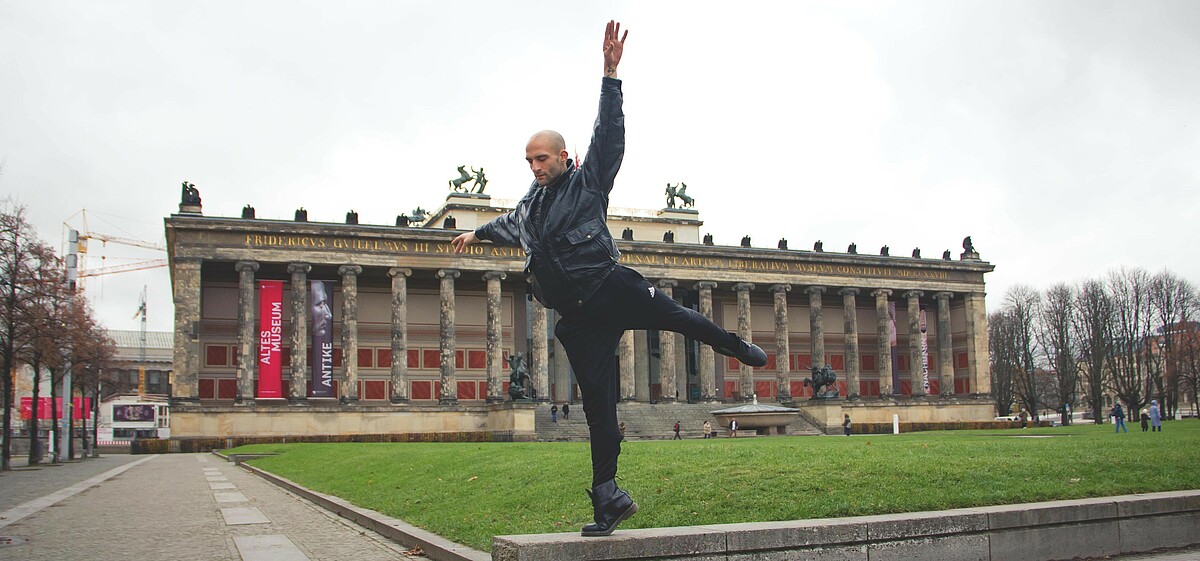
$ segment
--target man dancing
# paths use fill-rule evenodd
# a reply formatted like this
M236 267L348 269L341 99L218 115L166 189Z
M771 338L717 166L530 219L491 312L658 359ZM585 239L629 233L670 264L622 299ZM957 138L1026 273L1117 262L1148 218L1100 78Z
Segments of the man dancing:
M457 236L452 243L457 253L482 240L499 245L522 246L527 256L525 271L531 278L533 295L544 305L561 314L554 333L565 349L580 388L589 429L593 472L592 488L588 491L594 509L594 523L583 527L583 536L606 536L638 509L626 491L616 487L615 478L622 437L615 409L620 396L616 350L624 330L670 330L713 346L715 351L756 367L766 364L766 352L659 292L637 272L618 264L619 252L606 224L609 195L622 162L625 143L621 83L616 74L628 32L621 36L619 23L609 21L603 41L603 76L599 111L585 163L578 167L569 157L563 136L549 129L534 134L527 143L525 156L536 181L514 209L471 232Z

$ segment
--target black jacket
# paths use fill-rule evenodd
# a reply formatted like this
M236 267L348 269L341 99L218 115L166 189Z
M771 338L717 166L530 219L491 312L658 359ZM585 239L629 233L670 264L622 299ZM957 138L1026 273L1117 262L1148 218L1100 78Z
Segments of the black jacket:
M566 312L576 309L598 289L616 265L620 254L606 224L609 195L623 159L625 143L624 117L622 107L621 80L603 78L599 109L590 146L581 168L569 160L567 170L551 185L543 187L535 182L513 210L479 227L475 232L477 238L501 245L522 247L526 254L525 273L531 275L534 296L546 307ZM556 190L549 207L542 209L541 228L534 224L533 215L550 189Z

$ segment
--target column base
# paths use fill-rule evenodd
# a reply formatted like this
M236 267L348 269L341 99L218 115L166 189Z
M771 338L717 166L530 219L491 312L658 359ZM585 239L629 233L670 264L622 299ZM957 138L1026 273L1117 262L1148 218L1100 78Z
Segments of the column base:
M458 401L457 398L439 398L439 405L457 405Z
M357 397L349 396L346 396L339 398L339 404L349 406L356 405L358 401L359 401Z
M257 405L254 399L236 398L234 402L235 407L252 407Z
M406 405L409 403L409 399L405 397L397 397L393 396L389 400L391 404L396 405Z
M169 401L169 405L199 405L201 402L198 397L172 397Z
M288 404L291 406L309 406L309 403L306 397L288 397Z

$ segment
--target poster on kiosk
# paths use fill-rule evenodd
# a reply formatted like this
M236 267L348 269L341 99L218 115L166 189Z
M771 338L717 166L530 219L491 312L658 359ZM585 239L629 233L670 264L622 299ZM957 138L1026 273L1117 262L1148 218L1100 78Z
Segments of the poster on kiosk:
M258 378L257 399L283 399L281 380L282 372L282 354L281 350L282 338L282 281L259 281L260 321L258 353Z

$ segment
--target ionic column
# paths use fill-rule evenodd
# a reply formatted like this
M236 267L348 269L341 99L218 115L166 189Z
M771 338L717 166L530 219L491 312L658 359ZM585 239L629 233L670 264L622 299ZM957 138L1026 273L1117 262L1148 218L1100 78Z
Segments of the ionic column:
M755 286L751 283L738 283L733 287L737 295L738 311L738 336L748 342L752 342L750 292ZM739 392L741 400L750 400L754 395L754 380L752 368L744 363L739 363Z
M531 332L532 336L531 347L531 356L528 362L530 366L534 385L537 393L537 400L541 402L550 401L549 388L548 359L547 339L548 335L547 328L547 310L536 298L529 301L532 312Z
M904 295L907 299L909 330L910 376L913 396L925 395L923 373L924 363L921 350L921 342L922 334L920 330L920 299L924 293L920 291L907 291Z
M202 259L189 257L176 257L174 261L173 280L173 298L175 314L175 325L173 357L174 380L172 384L172 399L177 401L192 402L198 401L198 377L200 366L199 331L201 288L201 267Z
M824 286L809 286L806 290L809 297L811 352L811 367L821 368L826 364L825 355L825 345L823 327L822 297L825 290Z
M634 371L635 367L634 354L634 330L626 330L622 335L619 345L620 389L620 401L630 401L634 399L635 392L634 381Z
M663 330L659 332L660 362L660 381L661 391L660 402L667 403L673 402L677 400L676 363L676 338L675 333ZM678 285L678 281L664 279L657 282L658 290L669 298L673 298L673 288Z
M983 293L966 293L964 297L966 318L968 367L970 375L972 394L983 395L990 394L991 385L989 376L988 343L988 323Z
M344 265L339 268L338 272L342 279L342 293L343 297L342 324L343 371L340 392L340 402L345 403L353 403L359 399L358 390L358 341L357 318L357 277L362 271L362 267L355 265Z
M289 382L289 402L296 404L307 403L307 375L308 339L307 335L308 315L307 296L308 292L307 281L307 274L311 269L311 265L304 263L290 263L287 269L290 275L291 301L291 343Z
M647 330L635 330L634 335L634 400L639 402L646 403L650 402L650 363L649 338Z
M847 397L858 397L860 393L860 363L857 318L856 309L856 296L860 290L853 288L844 288L839 290L839 294L843 296L844 325L846 353L846 360L845 371L847 387Z
M934 294L938 306L937 315L938 371L940 375L940 395L948 397L954 394L954 374L950 306L951 292L939 292Z
M789 325L787 310L787 298L786 294L792 287L788 284L777 284L770 287L773 294L774 306L774 327L776 342L776 385L777 401L782 402L791 402L790 389L790 358Z
M411 269L403 268L390 268L387 273L391 279L391 309L391 354L392 358L390 367L391 389L390 402L396 404L409 402L409 392L407 346L407 279L412 273Z
M440 280L440 358L441 392L438 403L445 404L457 404L456 363L456 341L454 280L461 275L460 270L450 269L442 269L437 272L437 276Z
M505 401L501 373L503 362L503 347L501 318L501 280L506 279L506 273L498 271L489 271L482 276L486 282L487 294L486 366L488 389L487 402Z
M717 387L715 375L715 354L711 346L704 344L700 344L700 357L699 372L701 391L701 401L710 402L715 402L720 400L721 393ZM716 288L717 282L703 281L696 284L699 294L699 312L712 322L713 314L712 289Z
M237 374L237 393L235 402L253 404L255 396L253 386L256 357L256 331L254 323L255 287L255 273L259 268L258 262L242 260L235 263L235 268L239 276L238 345L239 351Z
M877 324L878 346L877 345L880 397L893 395L892 378L890 332L889 325L888 298L893 291L886 289L879 289L872 292L876 300Z

